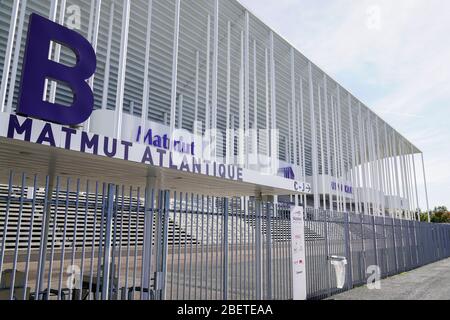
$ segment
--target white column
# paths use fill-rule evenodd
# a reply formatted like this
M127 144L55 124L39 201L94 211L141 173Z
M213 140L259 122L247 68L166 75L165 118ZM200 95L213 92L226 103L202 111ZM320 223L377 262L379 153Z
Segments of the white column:
M27 0L22 0L20 10L19 20L18 27L16 43L13 58L10 83L8 97L5 112L12 112L12 107L14 95L15 84L16 82L18 65L20 57L20 52L23 35L24 23L27 4ZM4 104L0 103L0 107ZM2 84L4 83L2 79ZM5 71L6 69L2 70Z
M270 80L271 88L271 141L270 145L271 151L271 158L272 168L275 172L279 169L275 167L275 163L277 163L279 157L278 154L278 143L277 126L277 117L276 94L275 72L274 43L274 35L272 31L270 31L270 66L271 82Z
M226 91L226 139L227 143L226 150L226 164L233 163L235 162L231 160L234 155L234 151L232 148L232 143L231 139L234 139L232 134L230 125L231 109L231 23L229 20L227 23L227 67L226 80L227 84Z
M354 209L355 212L360 213L358 201L358 196L356 190L356 181L355 177L357 168L357 165L355 149L354 126L353 121L353 111L351 105L351 96L349 93L348 98L348 108L350 124L350 131L351 153L351 163L353 163L349 166L350 170L352 184L353 200L355 208Z
M329 180L326 188L328 189L329 203L329 211L333 210L333 198L331 184L331 176L332 178L331 171L332 166L331 161L330 133L329 122L329 116L330 110L328 98L328 83L327 76L325 73L323 76L325 99L325 111L326 145L327 154L328 174ZM325 198L325 193L324 196Z
M297 146L298 142L297 117L296 108L296 96L295 73L295 50L292 46L291 49L291 53L290 51L291 57L291 96L292 118L292 125L293 137L292 141L293 145L293 155L294 155L293 159L295 166L297 166L298 160L298 153Z
M152 16L152 8L153 0L149 0L148 3L146 38L146 44L144 64L144 77L143 90L142 103L141 126L142 133L147 129L146 126L148 120L149 106L149 94L150 90L149 73L150 49L151 36Z
M431 213L429 204L428 193L427 183L425 167L424 162L424 157L422 152L421 154L421 158L422 162L423 172L424 185L426 202L427 207L428 219L429 224L431 221Z
M183 121L183 108L184 98L183 94L180 94L178 97L178 119L177 128L179 129L183 129L182 125Z
M314 208L319 210L320 205L319 201L318 184L318 166L317 135L316 122L315 117L314 98L314 94L312 72L312 66L311 62L308 62L308 75L309 79L310 99L311 126L312 130L311 137L312 135L312 171L313 179L314 201Z
M102 110L106 110L108 101L109 89L110 66L111 64L111 56L112 36L114 19L115 7L115 2L112 2L111 5L110 10L109 23L108 32L107 49L106 54L105 71L104 75L103 88L102 93L103 91L102 100Z
M303 182L306 182L306 170L305 149L305 141L304 120L304 116L303 85L303 79L304 78L300 77L300 101L299 103L300 115L301 135L301 157L302 163L301 161L302 171L302 178ZM304 205L305 209L307 205L306 200L306 193L302 198L302 202Z
M59 23L60 25L64 25L65 14L66 8L66 0L61 0L60 9ZM51 83L49 103L55 103L57 84L56 80ZM60 61L61 49L61 45L56 43L55 48L54 62L58 62Z
M171 101L171 105L170 128L170 134L172 135L174 131L175 127L176 108L177 100L177 91L178 69L178 60L179 38L180 11L180 0L175 0L175 10L174 29L173 50L172 73ZM170 147L171 151L173 147L173 143L171 143Z
M128 45L129 28L130 10L130 0L125 0L123 6L122 25L121 44L119 61L117 90L115 112L114 114L115 134L116 139L121 139L122 129L123 107L124 97L124 93L126 70L127 61Z
M248 168L249 162L248 156L249 148L249 142L250 114L250 72L249 49L249 32L250 34L249 25L249 13L247 10L245 13L244 49L244 103L245 117L244 128L245 132L244 133L245 141L244 145L245 159L245 167Z
M413 167L414 183L415 192L417 207L416 209L418 209L421 207L420 204L418 191L417 176L415 160L415 155L412 144L411 146L411 150ZM420 222L420 212L417 212L418 217L417 217Z
M6 111L6 104L5 104L7 88L10 69L11 59L14 43L15 33L20 1L18 0L14 0L12 7L11 20L10 18L9 26L10 26L9 30L7 43L4 60L2 77L1 81L0 92L0 99L1 99L0 103L1 111L4 112ZM10 83L11 86L14 86L14 83ZM20 46L20 43L17 43L17 46Z
M323 132L322 113L322 109L321 88L319 84L318 88L319 104L319 126L320 134L321 154L321 160L322 172L321 176L322 186L322 191L319 195L319 201L320 199L320 194L322 194L323 198L323 209L326 210L326 206L325 187L325 171L324 150L324 145Z
M245 39L244 35L244 31L241 31L241 59L240 63L239 84L239 132L238 153L239 165L245 166L245 78L245 54L244 43Z
M269 49L266 49L265 52L265 97L266 119L266 153L269 158L271 156L270 139L270 130L271 126L270 117L270 85L269 68L270 70L269 61Z
M91 23L89 25L89 29L90 34L89 39L92 39L91 42L93 48L95 53L97 53L98 40L99 33L100 19L102 0L97 0L96 2L94 23L91 31ZM85 131L89 131L90 129L90 118L85 121L83 127ZM89 80L88 82L91 88L92 90L94 86L94 83L95 73ZM90 20L91 22L91 17L90 16ZM152 2L152 0L149 1Z
M257 69L257 43L255 39L253 42L253 92L254 96L253 100L254 108L254 117L253 126L254 130L253 137L253 153L258 156L258 151L259 147L258 142L258 92Z
M196 56L196 64L195 79L194 108L194 117L193 132L195 137L198 133L198 129L199 130L201 135L202 128L198 128L198 119L199 99L199 78L200 58L200 52L197 50L195 54Z
M207 37L206 42L207 40L206 61L206 80L205 103L205 131L208 133L211 128L211 117L210 110L211 112L210 97L210 57L211 51L210 47L211 29L210 24L211 26L211 17L209 14L207 17ZM208 135L207 139L208 137L209 139L209 133Z
M212 77L212 122L211 129L216 130L217 128L217 118L218 84L218 61L219 39L219 0L214 0L214 27L213 34L214 38L213 47L213 54ZM217 154L217 137L214 133L214 144L213 153L214 151L213 157L216 158Z

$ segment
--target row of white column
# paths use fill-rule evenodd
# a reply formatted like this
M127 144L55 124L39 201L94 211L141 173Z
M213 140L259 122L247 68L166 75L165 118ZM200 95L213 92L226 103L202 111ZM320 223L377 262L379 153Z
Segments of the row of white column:
M312 63L308 64L306 80L296 72L296 51L292 46L290 50L291 84L291 98L289 104L289 160L299 165L302 179L306 182L305 120L309 120L311 125L312 176L314 207L342 211L353 211L366 214L384 214L386 209L390 215L415 219L419 202L414 147L386 126L382 127L378 118L369 112L362 113L361 103L357 106L358 113L355 120L350 93L347 102L351 136L344 130L341 101L341 90L339 86L329 92L327 75L323 75L323 82L314 84ZM241 54L239 84L239 115L238 160L241 165L248 166L248 153L251 147L256 154L258 149L257 136L252 137L253 144L249 144L250 116L250 13L245 11L244 28L241 32ZM0 90L0 103L2 112L11 112L20 54L27 0L13 0L10 27ZM219 0L214 0L213 17L207 16L206 87L205 103L206 107L206 129L217 129L219 24ZM120 139L121 134L130 19L130 0L123 0L120 50L115 113L115 136ZM271 30L268 35L269 48L265 48L265 98L266 128L277 129L277 119L274 34ZM170 121L170 130L174 131L177 108L179 108L178 128L182 125L182 94L177 93L179 38L181 1L175 0ZM149 69L153 0L149 0L147 25L141 125L146 125L149 109ZM102 98L102 108L106 109L109 92L109 75L111 60L112 32L116 3L112 0L110 9L105 71ZM234 129L231 112L231 43L232 21L227 22L227 49L226 128ZM91 2L88 37L94 48L97 48L102 0ZM338 188L322 194L322 206L318 186L321 172L323 189L326 185L325 176L327 166L329 175L341 186L350 180L353 186L353 201L346 196L345 191ZM256 60L257 40L252 41L253 53L254 128L258 128L257 64ZM199 120L199 96L200 52L196 51L194 124ZM49 15L50 20L56 21L59 6L59 23L64 23L66 0L52 0ZM272 159L278 159L278 136L267 133L266 137L267 155ZM226 162L234 162L235 139L227 131L226 144ZM305 119L304 92L304 81L308 85L310 119ZM49 100L54 101L56 92L56 83L51 83ZM424 175L425 195L428 210L428 194L422 154L422 167ZM60 46L56 45L53 59L58 60L60 55ZM299 199L300 203L306 203L306 195ZM318 105L313 101L316 94L319 101ZM83 126L89 131L89 120ZM407 206L401 203L401 199L407 199ZM10 70L11 75L8 93L8 79ZM93 87L94 77L88 81ZM194 134L201 129L194 126ZM213 23L211 45L211 19ZM397 195L386 199L384 195ZM322 169L319 173L319 162ZM317 120L316 109L319 116Z

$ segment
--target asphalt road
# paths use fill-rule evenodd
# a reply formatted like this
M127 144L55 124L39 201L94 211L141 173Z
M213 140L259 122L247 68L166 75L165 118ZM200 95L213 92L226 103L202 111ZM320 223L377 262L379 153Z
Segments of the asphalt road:
M381 289L377 290L369 290L366 286L360 287L344 293L331 297L330 300L450 300L450 258L436 263L431 264L415 270L388 278L381 281Z

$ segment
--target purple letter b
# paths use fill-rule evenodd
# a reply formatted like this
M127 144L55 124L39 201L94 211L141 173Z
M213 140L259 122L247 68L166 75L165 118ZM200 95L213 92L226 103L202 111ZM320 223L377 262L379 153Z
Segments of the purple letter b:
M31 14L22 76L21 90L19 97L18 113L37 118L65 125L76 125L82 123L88 119L93 111L94 101L93 92L86 81L94 74L96 67L96 55L90 43L78 33L51 21L36 14ZM46 79L62 82L69 86L73 92L74 100L72 106L66 106L55 103L44 101L43 97ZM76 66L71 67L49 60L49 49L52 41L68 47L75 53L77 60Z

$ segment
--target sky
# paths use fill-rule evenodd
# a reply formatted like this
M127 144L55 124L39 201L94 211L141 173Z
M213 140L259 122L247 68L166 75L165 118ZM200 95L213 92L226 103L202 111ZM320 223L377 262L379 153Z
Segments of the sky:
M444 205L450 208L450 27L450 1L446 0L245 0L238 0L248 9L376 113L421 150L424 152L430 207ZM419 197L422 209L426 211L425 194L423 183L422 170L418 170Z

